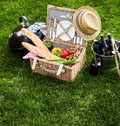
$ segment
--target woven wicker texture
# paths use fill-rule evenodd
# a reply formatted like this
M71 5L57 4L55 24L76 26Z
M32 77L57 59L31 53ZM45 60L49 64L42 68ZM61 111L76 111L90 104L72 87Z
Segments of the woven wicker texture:
M42 74L42 75L54 77L61 80L69 81L73 81L77 75L83 67L86 61L86 45L85 40L83 44L81 43L78 44L79 43L74 42L74 38L70 41L64 41L59 38L55 38L55 35L54 30L56 30L54 26L57 24L52 23L54 24L53 27L51 27L51 21L54 16L52 15L55 14L56 14L56 17L59 18L61 13L62 13L62 17L63 16L69 13L71 14L69 15L73 15L75 11L76 10L64 8L51 6L48 6L47 13L47 18L46 27L47 31L46 40L44 41L49 41L53 42L54 47L59 47L66 48L75 47L77 43L78 47L83 49L78 58L78 60L79 62L71 66L67 65L64 65L60 74L58 76L57 73L60 66L60 64L58 64L48 61L44 59L38 58L35 64L34 60L35 62L35 58L30 58L30 62L31 70L36 73ZM71 20L71 24L72 23L72 19L63 19L66 20ZM52 28L53 32L52 36L51 34L51 28ZM76 35L75 37L80 37ZM35 67L33 68L33 63ZM56 19L55 21L59 19L54 18ZM60 19L62 19L61 17Z

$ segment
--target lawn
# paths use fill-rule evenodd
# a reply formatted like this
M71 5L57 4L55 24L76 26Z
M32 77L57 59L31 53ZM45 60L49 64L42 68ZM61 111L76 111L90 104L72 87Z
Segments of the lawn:
M29 61L24 61L22 58L22 54L18 52L10 52L8 45L8 37L12 30L16 27L20 25L18 19L19 17L23 15L27 16L30 22L39 21L46 21L47 9L47 5L53 5L63 7L76 9L82 6L87 5L91 6L98 12L100 16L102 21L102 25L101 34L107 35L107 33L111 33L116 40L120 40L120 4L119 0L99 0L101 1L95 0L41 0L0 0L0 126L120 126L120 83L118 74L116 69L112 70L101 70L97 76L93 76L89 74L89 68L92 60L94 56L92 52L91 47L93 41L89 41L88 43L86 55L87 55L87 61L82 70L78 74L76 78L73 82L67 82L58 80L54 78L45 76L38 74L33 73L30 68ZM96 38L99 39L99 36Z

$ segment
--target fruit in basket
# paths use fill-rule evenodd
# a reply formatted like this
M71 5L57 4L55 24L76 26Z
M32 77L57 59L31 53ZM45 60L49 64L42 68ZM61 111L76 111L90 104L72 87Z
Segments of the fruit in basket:
M60 57L61 51L62 53L62 49L58 47L54 47L52 50L52 54L53 54Z
M68 50L64 49L63 49L60 55L61 58L67 58L70 54L70 52Z
M44 42L45 46L51 51L53 48L53 44L51 43L53 42L48 41Z

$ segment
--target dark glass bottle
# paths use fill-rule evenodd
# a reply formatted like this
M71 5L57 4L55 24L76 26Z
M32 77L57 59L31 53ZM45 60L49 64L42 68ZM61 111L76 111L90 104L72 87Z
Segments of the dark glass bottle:
M108 46L105 39L104 40L104 35L102 34L101 33L100 40L103 51L103 54L106 55L108 55Z
M93 47L94 52L100 55L104 54L103 53L102 44L100 40L96 40L95 38L94 42Z
M97 40L95 38L93 45L93 49L95 53L99 53L99 49L98 51L99 47L99 44Z
M108 49L111 53L113 51L112 42L112 37L110 33L108 33L107 37L108 35Z
M95 60L94 58L90 66L89 73L94 76L96 76L97 75L102 64L101 63L101 57L97 56L95 56Z
M99 40L98 53L98 54L103 55L103 45L101 41L102 40Z

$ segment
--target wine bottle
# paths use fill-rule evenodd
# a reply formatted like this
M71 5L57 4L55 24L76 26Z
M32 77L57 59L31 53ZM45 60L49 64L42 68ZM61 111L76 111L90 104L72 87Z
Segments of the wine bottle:
M93 45L93 49L95 53L98 53L98 46L99 44L95 38Z
M108 33L107 37L108 35L108 49L111 53L113 51L112 42L112 37L110 33Z
M104 35L102 33L101 36L99 37L101 37L100 41L102 46L103 52L104 55L108 55L108 46L105 39L104 40Z
M99 57L95 56L95 58L92 62L90 66L89 73L94 76L96 76L98 73L101 66L101 57Z

